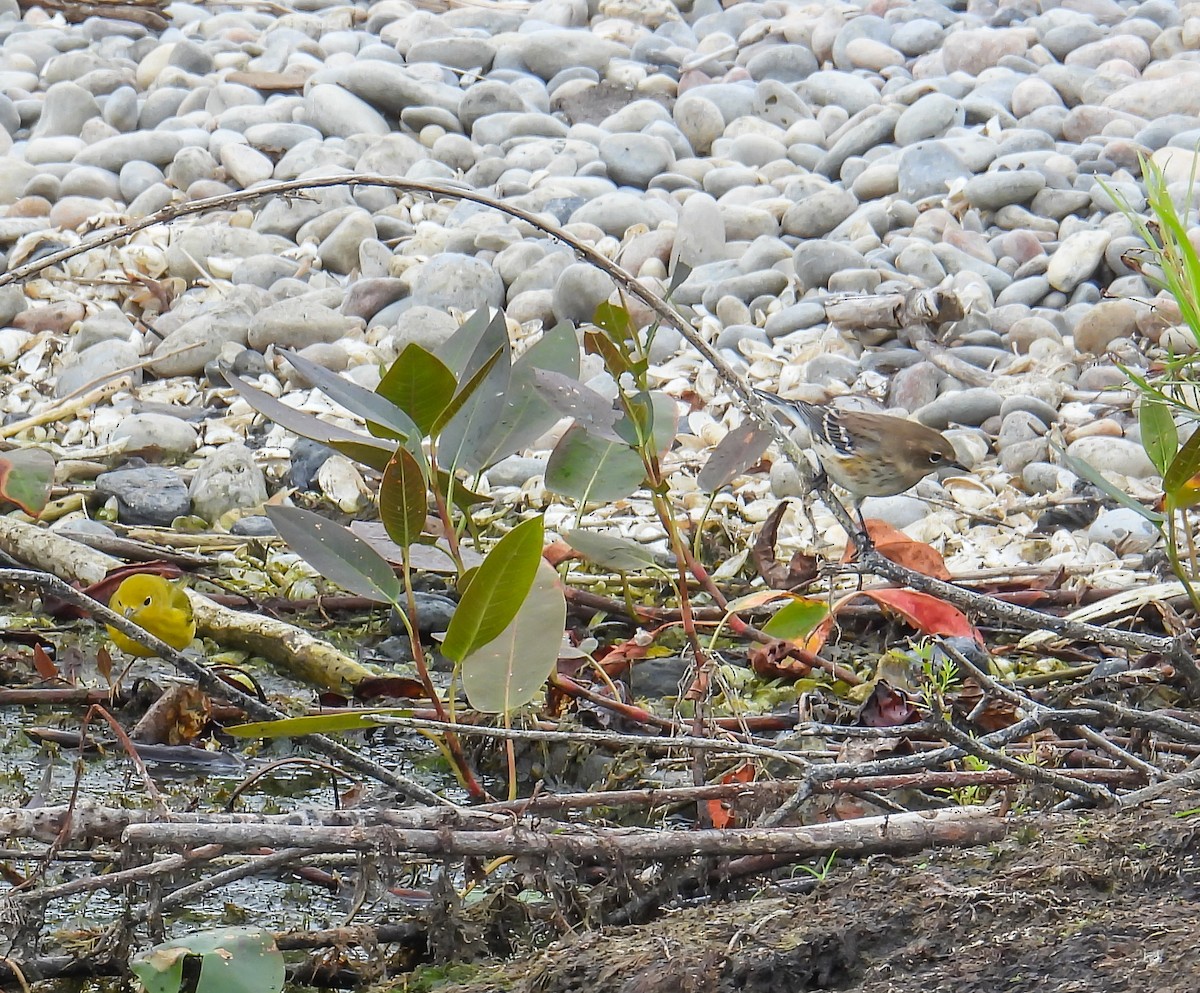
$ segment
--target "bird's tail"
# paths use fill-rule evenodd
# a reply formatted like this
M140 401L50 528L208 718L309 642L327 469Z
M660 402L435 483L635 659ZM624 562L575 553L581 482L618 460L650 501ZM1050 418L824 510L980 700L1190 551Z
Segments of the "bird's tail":
M811 429L821 421L822 411L818 406L799 400L790 400L760 389L754 389L755 394L765 401L784 412L794 425Z

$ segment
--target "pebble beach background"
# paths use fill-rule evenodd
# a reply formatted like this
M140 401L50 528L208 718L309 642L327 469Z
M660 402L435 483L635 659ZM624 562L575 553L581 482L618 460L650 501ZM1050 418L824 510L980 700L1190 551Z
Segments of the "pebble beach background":
M1183 203L1200 144L1200 4L1072 0L686 3L657 0L170 4L165 31L98 17L79 24L0 0L0 246L8 269L174 203L281 181L357 171L465 185L547 217L662 290L676 258L695 270L673 297L750 383L797 396L809 390L870 396L949 433L975 477L917 489L951 508L908 496L868 502L867 512L948 546L952 568L1087 566L1127 580L1156 535L1126 509L1036 532L1042 511L1073 495L1075 481L1049 446L1052 433L1136 496L1151 499L1160 486L1137 438L1136 419L1105 389L1126 384L1116 360L1144 369L1148 354L1195 349L1174 308L1122 259L1140 243L1111 193L1145 211L1138 154L1154 156ZM74 398L119 373L128 383L67 419L22 428L10 442L50 445L75 483L99 464L96 489L124 523L167 525L185 513L216 522L284 485L321 492L349 513L368 506L370 489L351 463L260 421L211 372L217 357L288 402L337 417L336 408L291 380L272 348L289 346L369 387L408 341L436 345L475 307L505 307L516 343L563 318L583 323L614 289L608 278L535 229L488 208L367 188L331 188L162 225L0 290L0 410L9 424ZM967 383L932 364L901 332L847 333L826 321L829 298L941 287L970 305L947 348L980 374ZM713 373L667 328L654 339L652 378L673 394L705 401L684 416L676 488L696 516L706 500L687 479L741 414ZM782 463L723 497L719 509L753 527L796 482ZM499 500L541 504L544 450L494 466L485 484ZM635 500L598 511L649 543L662 535ZM232 527L252 534L265 520L250 516ZM574 512L552 507L550 527Z

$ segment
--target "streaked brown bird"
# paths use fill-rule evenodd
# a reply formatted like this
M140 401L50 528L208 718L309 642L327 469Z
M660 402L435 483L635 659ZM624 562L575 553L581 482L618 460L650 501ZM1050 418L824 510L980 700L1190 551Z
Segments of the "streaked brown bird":
M788 400L762 390L754 390L761 398L783 411L793 424L807 428L812 438L811 446L828 478L849 492L857 502L866 497L895 495L909 489L926 476L944 467L967 471L958 461L953 445L939 431L914 421L884 414L849 410L797 400Z

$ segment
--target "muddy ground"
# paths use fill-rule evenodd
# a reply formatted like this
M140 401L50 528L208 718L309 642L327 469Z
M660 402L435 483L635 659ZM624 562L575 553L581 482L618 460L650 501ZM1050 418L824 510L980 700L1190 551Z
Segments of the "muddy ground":
M782 895L768 886L744 901L669 911L651 924L575 935L533 955L481 972L472 983L438 988L448 993L481 993L504 990L525 993L789 993L840 989L865 993L1006 993L1023 990L1044 993L1193 993L1200 985L1200 814L1179 816L1200 805L1200 795L1191 795L1160 810L1012 819L1012 831L1000 844L966 850L942 850L908 858L881 857L837 863L827 879L806 895Z

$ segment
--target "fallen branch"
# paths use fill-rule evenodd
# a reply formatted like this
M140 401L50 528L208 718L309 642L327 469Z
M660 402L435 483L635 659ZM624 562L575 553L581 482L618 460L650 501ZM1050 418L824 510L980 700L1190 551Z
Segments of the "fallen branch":
M556 855L578 860L658 860L710 855L785 854L806 857L831 853L862 855L885 852L896 854L944 845L970 845L1000 840L1006 833L1005 822L988 809L955 808L934 813L910 813L799 827L691 831L634 829L592 829L557 824L554 833L518 825L490 831L454 830L405 830L388 827L327 827L276 825L272 826L204 824L134 824L122 834L122 845L168 847L219 844L232 849L283 847L325 851L403 852L441 857L519 855L541 857Z

